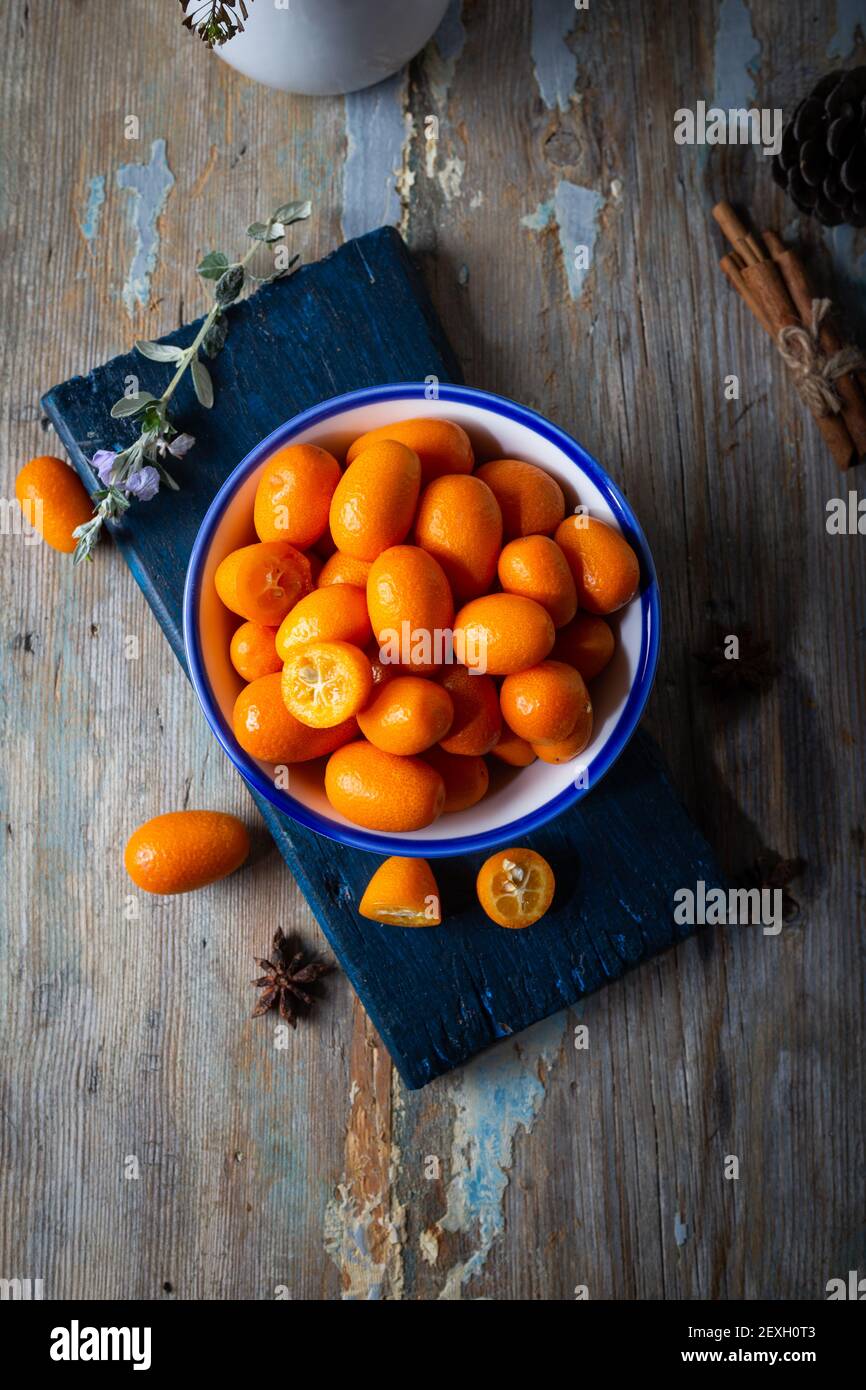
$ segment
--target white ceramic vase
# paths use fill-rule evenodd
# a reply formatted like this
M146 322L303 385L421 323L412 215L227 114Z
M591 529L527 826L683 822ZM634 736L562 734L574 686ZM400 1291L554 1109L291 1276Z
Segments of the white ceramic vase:
M223 60L243 74L270 87L310 95L334 95L358 90L384 80L402 67L422 48L437 28L447 8L449 0L252 0L244 32L215 50Z

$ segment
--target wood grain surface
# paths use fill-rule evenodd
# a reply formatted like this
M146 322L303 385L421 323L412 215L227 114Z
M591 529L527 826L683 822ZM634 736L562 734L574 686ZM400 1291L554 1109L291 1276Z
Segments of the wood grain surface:
M317 1020L276 1053L249 1014L251 961L281 921L316 942L316 927L266 835L247 871L192 898L155 902L129 921L119 852L130 828L153 813L189 804L247 812L246 794L214 743L139 591L109 545L85 573L7 530L2 538L2 1040L0 1277L43 1278L46 1297L507 1299L634 1298L822 1298L827 1279L866 1267L863 1007L864 881L863 732L866 596L862 536L827 535L827 500L866 483L835 476L813 424L716 267L722 246L708 209L724 195L803 243L864 334L866 238L800 224L755 149L676 146L672 113L697 101L788 108L830 66L866 60L862 5L845 0L818 8L785 0L595 1L581 13L567 0L464 0L413 66L378 92L316 101L270 92L240 77L181 31L175 4L153 4L147 25L133 0L16 0L2 8L3 498L24 459L54 447L36 404L44 388L188 319L205 306L191 269L205 249L239 246L246 223L290 195L314 198L296 245L308 260L385 220L401 223L471 383L523 399L575 433L627 492L652 544L666 605L662 659L648 720L700 825L735 875L763 848L806 857L799 918L774 938L744 927L707 933L420 1093L406 1093L345 981L332 976ZM705 646L711 622L750 624L772 644L781 674L762 698L720 705L699 684L693 649ZM739 377L739 400L724 397L728 375ZM739 1179L724 1178L728 1155L739 1158Z

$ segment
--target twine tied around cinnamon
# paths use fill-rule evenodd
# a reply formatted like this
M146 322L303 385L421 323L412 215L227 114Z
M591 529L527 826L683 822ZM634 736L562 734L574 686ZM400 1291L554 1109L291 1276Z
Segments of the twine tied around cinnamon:
M829 298L812 298L810 326L790 325L780 329L776 340L779 353L793 374L796 387L804 402L817 417L840 413L844 404L834 383L839 378L866 367L866 356L854 345L845 345L831 355L825 354L820 341L821 324L832 307Z

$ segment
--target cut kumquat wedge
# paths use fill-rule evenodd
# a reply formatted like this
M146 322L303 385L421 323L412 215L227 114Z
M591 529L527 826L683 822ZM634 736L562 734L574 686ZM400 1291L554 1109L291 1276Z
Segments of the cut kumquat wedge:
M223 559L217 569L214 580L218 595L226 607L239 616L266 626L277 626L302 597L310 592L312 585L310 564L306 557L287 541L249 544L232 552Z
M438 926L441 922L441 910L438 886L428 862L421 858L390 857L376 870L363 895L359 907L360 915L385 924L408 927Z
M328 728L337 726L357 713L369 700L374 685L370 661L358 647L346 642L335 641L308 644L292 655L283 667L282 684L282 697L288 711L302 723L312 728Z
M484 864L478 874L476 885L479 902L484 911L496 924L508 928L524 928L538 921L548 910L554 894L555 880L551 867L541 855L527 848L511 847L491 856Z

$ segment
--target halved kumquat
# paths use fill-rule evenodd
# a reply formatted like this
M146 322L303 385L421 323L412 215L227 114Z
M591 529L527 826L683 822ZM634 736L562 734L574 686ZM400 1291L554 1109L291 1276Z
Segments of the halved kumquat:
M369 700L373 685L371 665L366 655L357 646L341 641L307 643L291 653L283 668L281 691L286 708L298 720L312 729L334 728L357 714Z
M553 899L555 884L553 872L548 862L536 852L524 847L511 847L491 856L480 869L476 882L477 894L481 906L491 920L505 928L524 928L538 921L547 911Z
M214 581L219 597L229 610L244 618L267 626L278 625L289 611L312 587L311 569L308 559L288 541L276 541L254 544L239 548L225 557L217 568Z

